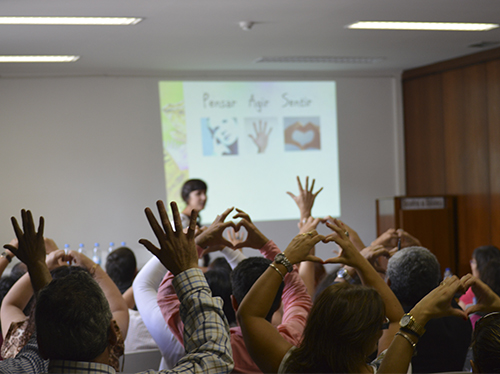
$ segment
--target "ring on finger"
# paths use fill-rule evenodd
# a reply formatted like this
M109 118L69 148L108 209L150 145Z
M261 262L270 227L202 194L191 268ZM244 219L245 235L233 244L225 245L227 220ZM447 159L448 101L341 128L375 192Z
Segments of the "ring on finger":
M349 237L349 233L346 229L345 234L348 238Z

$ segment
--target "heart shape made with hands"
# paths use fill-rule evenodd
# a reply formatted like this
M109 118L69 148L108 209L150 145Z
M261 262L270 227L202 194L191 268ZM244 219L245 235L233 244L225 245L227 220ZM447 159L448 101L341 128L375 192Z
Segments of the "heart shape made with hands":
M296 129L292 134L292 138L295 142L299 143L301 147L303 147L314 139L315 134L313 130L303 131L299 129Z
M300 122L296 122L285 130L285 144L291 144L297 146L299 149L304 150L308 148L320 149L320 131L319 126L309 122L305 126Z

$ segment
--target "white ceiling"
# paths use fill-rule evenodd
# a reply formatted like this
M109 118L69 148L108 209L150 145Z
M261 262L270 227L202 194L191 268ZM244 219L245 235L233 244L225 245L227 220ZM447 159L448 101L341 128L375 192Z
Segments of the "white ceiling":
M137 16L145 19L135 26L22 26L0 25L0 55L53 54L74 54L82 56L79 61L72 63L44 64L0 64L0 76L87 75L193 75L199 76L261 74L298 71L305 75L330 73L341 74L392 74L408 69L484 50L469 47L470 44L486 41L500 41L500 29L484 32L390 31L350 30L344 26L359 20L451 21L456 22L500 22L500 0L0 0L0 16ZM308 56L367 57L384 57L383 61L370 64L310 63L255 63L256 58L265 57ZM239 21L253 21L257 23L251 31L242 31L238 25Z

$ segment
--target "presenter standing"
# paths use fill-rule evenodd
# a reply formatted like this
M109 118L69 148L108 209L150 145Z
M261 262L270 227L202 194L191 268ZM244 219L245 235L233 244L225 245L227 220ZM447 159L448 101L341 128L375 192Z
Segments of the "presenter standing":
M186 204L186 206L180 214L183 228L185 228L189 226L190 217L192 210L197 210L198 212L204 209L207 199L206 190L207 192L207 187L206 183L202 180L198 179L191 179L186 181L183 185L181 192L181 196ZM197 222L197 226L201 226L200 222L201 222L199 213L198 215Z

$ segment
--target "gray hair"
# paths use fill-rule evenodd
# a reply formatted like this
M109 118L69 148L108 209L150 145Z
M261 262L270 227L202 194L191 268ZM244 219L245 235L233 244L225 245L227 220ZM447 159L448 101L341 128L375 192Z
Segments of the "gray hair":
M425 248L416 246L402 249L392 256L389 261L386 273L386 278L390 279L390 287L402 305L411 307L418 303L421 299L438 285L441 279L440 270L440 265L435 255Z
M38 293L35 315L38 344L45 357L49 359L59 359L75 361L91 361L103 353L109 343L110 329L110 324L112 316L109 305L101 288L88 272L82 269L82 271L72 273L62 278L51 280L53 281Z

